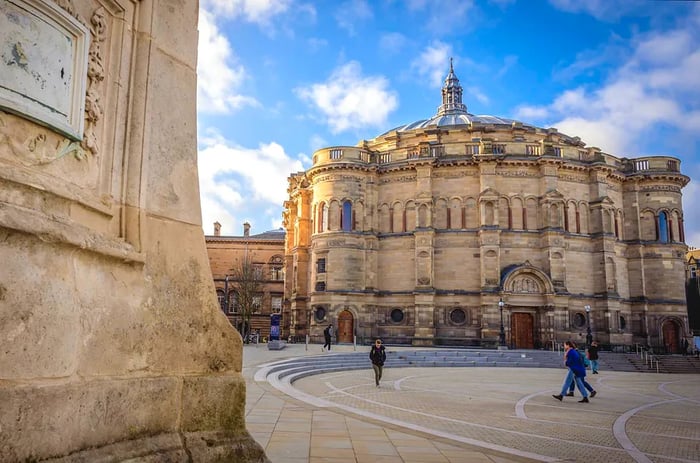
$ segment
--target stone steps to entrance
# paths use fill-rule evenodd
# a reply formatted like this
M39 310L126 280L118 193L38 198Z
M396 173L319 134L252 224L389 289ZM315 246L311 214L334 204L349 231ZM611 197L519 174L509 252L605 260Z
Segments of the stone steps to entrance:
M535 350L511 350L503 351L471 349L425 349L394 351L389 347L387 351L386 368L426 367L494 367L539 368L563 368L562 352ZM360 370L369 368L368 350L363 352L336 353L292 359L270 364L260 370L255 376L261 380L268 375L275 375L278 380L284 379L291 383L297 379L312 375L337 371ZM602 371L656 372L656 368L648 368L637 355L602 352L599 362ZM694 358L679 357L676 361L677 366L673 368L671 359L661 367L661 361L659 372L668 373L699 372L692 362Z

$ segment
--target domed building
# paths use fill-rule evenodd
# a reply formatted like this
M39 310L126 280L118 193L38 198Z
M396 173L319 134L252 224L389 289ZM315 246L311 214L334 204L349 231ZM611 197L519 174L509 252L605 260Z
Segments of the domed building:
M293 337L318 339L329 322L337 327L338 342L368 342L377 336L388 342L418 345L502 345L517 348L545 347L569 339L583 343L593 338L604 344L647 344L675 351L689 333L685 297L685 251L681 191L690 179L680 172L680 160L666 156L620 158L588 146L579 138L503 117L471 115L462 101L462 88L451 66L442 89L442 103L434 117L404 125L355 146L334 146L315 151L311 169L291 175L284 213L286 267L284 329Z

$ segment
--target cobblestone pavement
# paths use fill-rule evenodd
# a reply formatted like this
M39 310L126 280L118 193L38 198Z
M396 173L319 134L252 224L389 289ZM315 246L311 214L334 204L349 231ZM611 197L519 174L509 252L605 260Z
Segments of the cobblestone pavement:
M272 462L500 462L551 461L667 463L700 462L700 375L678 375L604 372L587 378L598 394L587 404L578 402L580 395L558 401L551 396L559 392L566 369L502 368L386 368L380 389L375 387L369 360L367 370L325 373L300 379L289 385L275 385L254 379L254 374L264 364L291 357L322 354L319 346L292 345L281 351L269 351L263 346L246 346L244 350L244 375L248 383L247 425L250 432L265 448ZM338 346L335 351L352 351L352 346Z

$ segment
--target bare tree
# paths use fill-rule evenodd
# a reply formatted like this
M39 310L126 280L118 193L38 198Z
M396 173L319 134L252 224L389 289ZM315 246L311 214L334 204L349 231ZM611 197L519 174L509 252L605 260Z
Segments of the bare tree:
M241 317L241 323L238 328L245 341L250 330L250 324L251 314L260 309L263 287L263 265L255 264L247 257L243 260L238 262L231 270L229 281L236 296L235 302L237 311Z

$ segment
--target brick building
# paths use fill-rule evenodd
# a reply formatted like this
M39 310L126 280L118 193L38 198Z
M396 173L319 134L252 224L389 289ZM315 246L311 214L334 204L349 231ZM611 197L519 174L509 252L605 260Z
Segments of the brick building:
M442 90L442 103L434 117L402 126L354 146L333 146L314 152L312 168L289 176L289 195L284 212L286 273L285 293L290 305L285 317L292 336L310 335L317 340L328 321L336 324L340 343L379 336L391 342L419 345L446 344L472 345L502 343L523 349L571 339L584 343L588 334L603 343L660 345L674 352L689 332L684 286L685 252L681 190L690 179L680 172L680 160L666 156L619 158L587 145L579 138L502 117L470 115L462 101L462 88L451 66Z
M261 291L254 298L254 310L251 316L251 329L258 331L262 337L269 338L271 313L282 313L284 286L284 239L285 233L283 229L272 230L251 236L249 223L244 223L244 232L242 236L221 236L221 225L217 221L214 225L214 235L205 235L207 250L220 306L232 324L240 330L242 319L240 306L236 292L236 271L247 259L254 267L261 283Z

